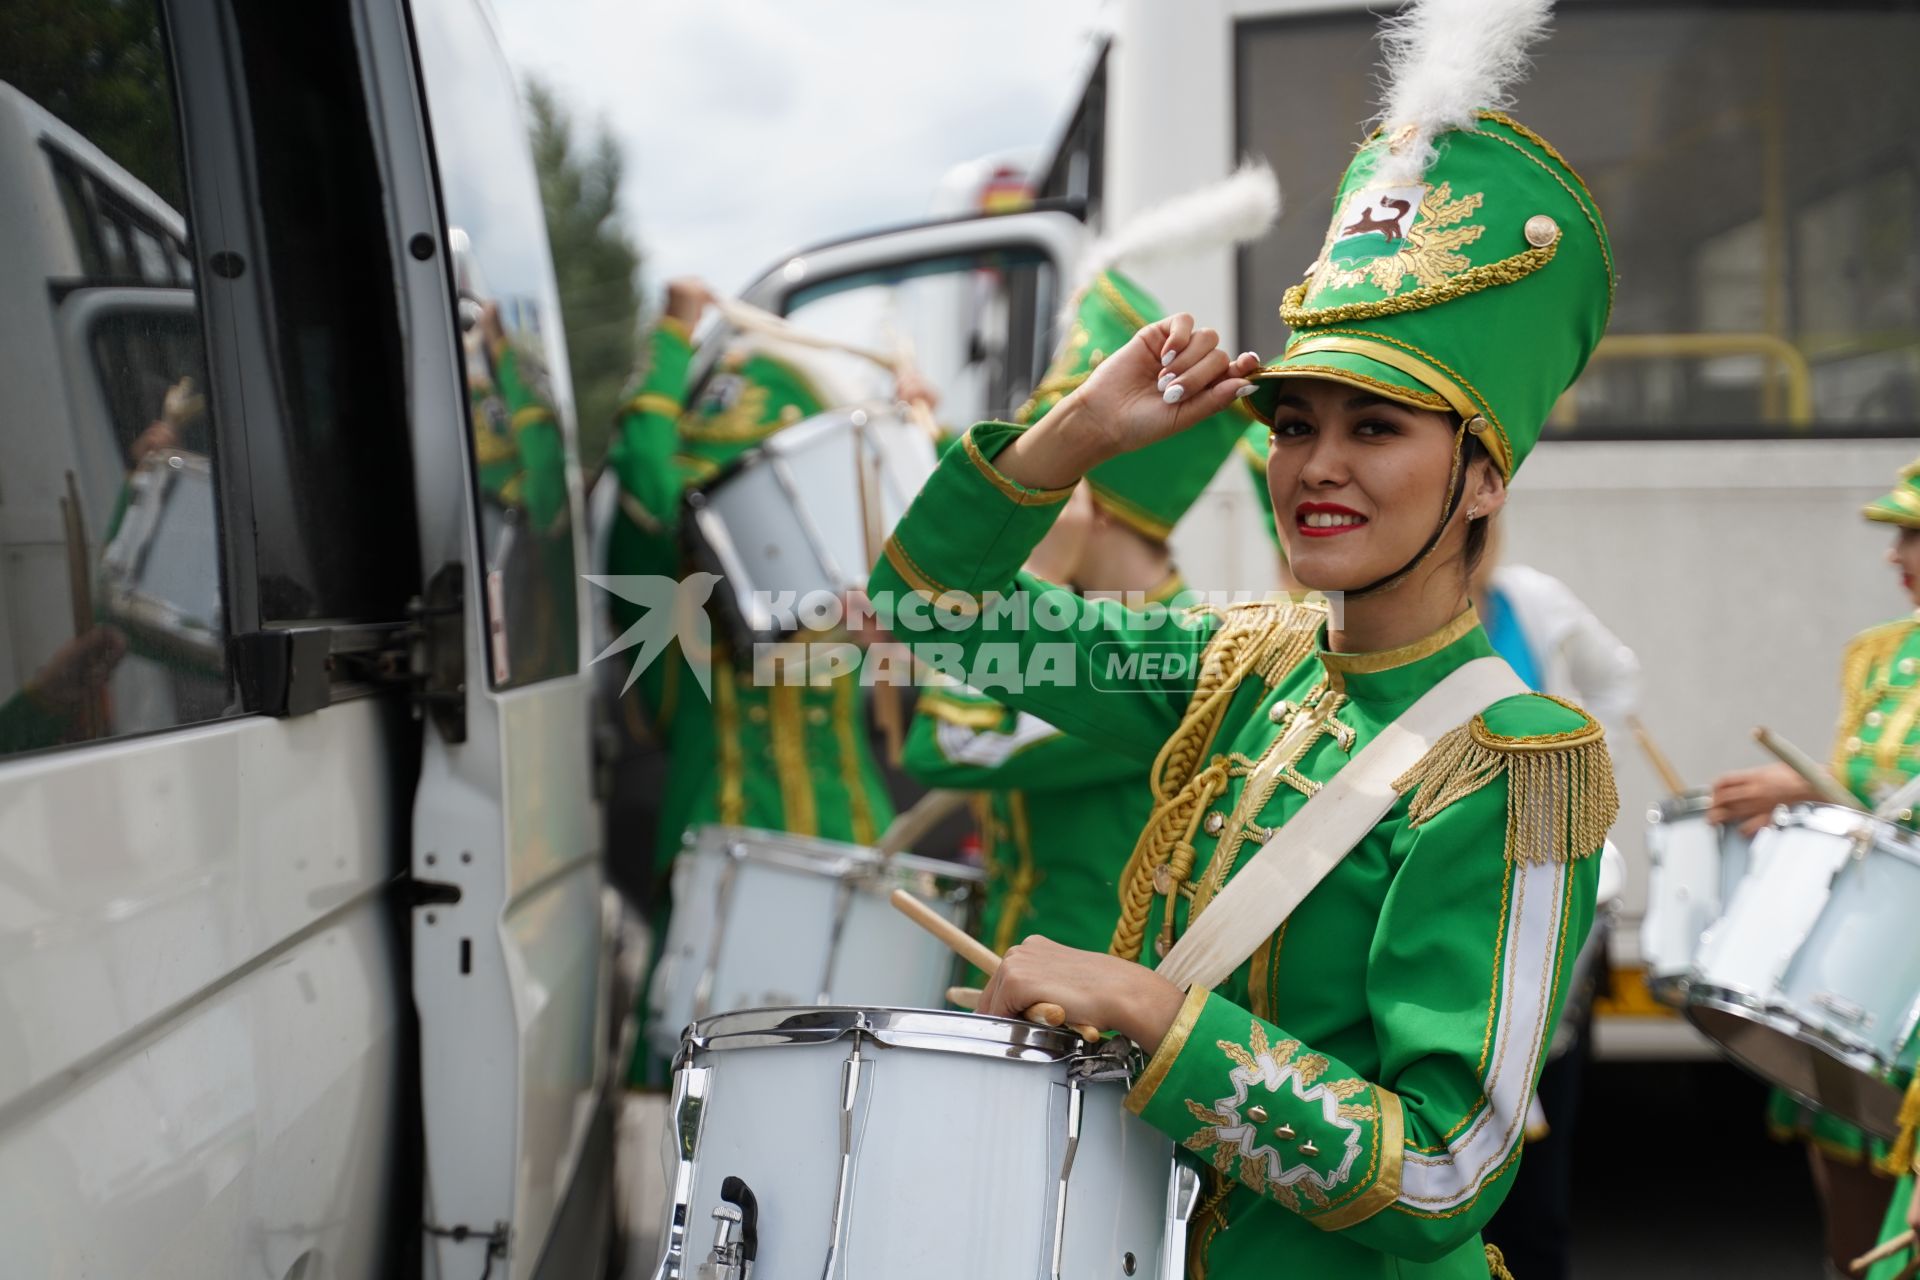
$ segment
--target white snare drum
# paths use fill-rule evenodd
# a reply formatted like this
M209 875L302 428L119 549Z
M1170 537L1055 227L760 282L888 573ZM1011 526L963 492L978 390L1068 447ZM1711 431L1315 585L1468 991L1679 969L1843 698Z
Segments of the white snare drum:
M716 479L688 493L691 550L694 558L726 579L719 599L730 624L749 642L773 640L785 633L773 610L771 597L790 591L798 601L815 592L841 593L864 585L881 548L868 545L868 519L881 540L890 532L933 471L937 459L932 441L922 428L878 407L854 407L823 414L783 429L730 465Z
M1173 1142L1123 1109L1133 1054L1123 1040L1095 1049L1067 1031L1011 1020L937 1011L823 1007L755 1010L710 1018L691 1027L678 1063L670 1122L668 1182L673 1188L654 1280L741 1280L731 1263L752 1258L752 1280L975 1280L1032 1277L1053 1280L1177 1280L1184 1272L1185 1229L1200 1188L1197 1174L1173 1160Z
M1641 926L1640 943L1650 991L1665 1004L1684 1005L1687 978L1693 968L1703 935L1722 916L1751 865L1750 845L1736 830L1708 824L1709 793L1702 791L1672 796L1648 812L1647 846L1650 860L1647 907Z
M1801 1099L1883 1137L1895 1137L1902 1090L1895 1081L1914 1063L1909 1041L1920 1017L1920 940L1911 923L1920 911L1920 837L1909 831L1839 805L1805 804L1790 808L1755 843L1765 862L1743 883L1726 915L1705 937L1689 992L1688 1016L1735 1060Z
M947 948L892 907L887 897L895 887L910 891L962 926L983 873L962 864L901 854L884 863L872 849L816 838L742 828L709 826L694 833L672 869L673 911L666 942L650 983L648 1043L661 1056L673 1055L688 1024L712 1013L771 1006L862 1003L938 1008L954 978L956 962Z

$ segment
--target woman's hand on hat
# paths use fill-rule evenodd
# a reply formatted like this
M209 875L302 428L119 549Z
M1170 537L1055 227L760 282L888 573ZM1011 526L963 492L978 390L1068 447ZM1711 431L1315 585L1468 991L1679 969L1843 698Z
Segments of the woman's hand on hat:
M1215 329L1198 327L1190 314L1180 313L1141 328L1127 344L1107 357L1088 378L1002 453L995 463L1010 479L1039 488L1060 488L1073 484L1099 463L1170 437L1223 410L1253 389L1248 377L1260 367L1259 357L1251 351L1229 358Z

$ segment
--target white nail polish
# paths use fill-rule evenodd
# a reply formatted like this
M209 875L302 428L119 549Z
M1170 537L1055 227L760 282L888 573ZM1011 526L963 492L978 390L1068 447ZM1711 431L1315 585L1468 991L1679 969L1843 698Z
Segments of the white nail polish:
M1161 360L1163 366L1171 364L1177 357L1179 353L1177 349L1169 349L1163 353Z
M1169 371L1163 373L1157 381L1157 389L1163 391L1172 383L1177 376L1174 372Z
M1256 384L1249 383L1237 390L1234 394L1234 399L1244 399L1252 395L1256 389Z
M1182 399L1185 393L1185 388L1177 383L1166 388L1163 394L1163 400L1169 404L1176 404Z
M1242 353L1240 358L1244 360L1251 360L1258 364L1260 358L1257 352L1248 351Z

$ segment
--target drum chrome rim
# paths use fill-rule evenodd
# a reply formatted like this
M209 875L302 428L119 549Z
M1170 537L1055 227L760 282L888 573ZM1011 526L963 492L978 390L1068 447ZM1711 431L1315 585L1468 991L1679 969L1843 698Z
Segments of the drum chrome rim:
M1787 1080L1779 1079L1757 1059L1733 1047L1703 1020L1699 1011L1727 1016L1767 1031L1822 1055L1860 1077L1860 1085L1875 1088L1890 1122L1897 1114L1903 1092L1884 1077L1885 1067L1874 1055L1840 1043L1779 1007L1770 1007L1729 989L1695 984L1690 991L1685 1011L1688 1019L1726 1058L1779 1088L1804 1105L1829 1111L1889 1141L1897 1136L1897 1121L1889 1128L1876 1123L1866 1114L1844 1114L1835 1108L1835 1099L1811 1096Z
M1856 839L1870 835L1869 850L1879 849L1920 865L1920 834L1864 811L1837 805L1815 802L1800 802L1776 811L1775 828L1782 832L1793 827L1828 835Z
M1704 815L1710 807L1710 792L1703 790L1695 790L1668 796L1649 808L1648 817L1650 825L1667 825L1679 821Z
M903 853L886 860L871 847L816 837L738 826L710 824L689 832L687 846L696 853L708 852L835 879L852 878L860 879L885 878L903 882L923 875L963 886L983 884L984 872L979 868L953 861Z
M955 1011L882 1007L807 1005L740 1010L711 1015L692 1024L685 1033L682 1052L714 1052L737 1049L830 1043L858 1035L884 1046L970 1054L1042 1063L1096 1058L1120 1059L1127 1054L1123 1041L1110 1041L1096 1049L1071 1031L1023 1021Z

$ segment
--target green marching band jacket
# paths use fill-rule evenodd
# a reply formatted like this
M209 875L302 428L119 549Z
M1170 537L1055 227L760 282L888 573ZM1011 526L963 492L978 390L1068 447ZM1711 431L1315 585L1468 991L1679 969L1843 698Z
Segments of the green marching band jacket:
M1528 1105L1595 904L1599 847L1618 806L1601 728L1576 708L1540 695L1507 698L1445 738L1401 780L1395 808L1219 989L1193 991L1126 1104L1177 1141L1211 1176L1192 1236L1192 1274L1224 1280L1270 1275L1277 1259L1302 1276L1486 1276L1489 1265L1477 1232L1501 1199L1520 1153ZM976 655L984 645L1013 644L1029 659L1045 646L1068 648L1072 678L995 692L1008 703L1148 768L1152 810L1124 866L1110 951L1151 964L1191 925L1246 858L1351 756L1447 672L1493 650L1471 611L1422 642L1380 655L1327 653L1320 609L1280 602L1173 613L1157 628L1115 603L1064 595L1077 625L1065 630L995 630L981 599L1027 591L1016 573L1070 492L1029 490L995 470L992 460L1019 428L986 422L950 451L889 542L869 589L884 611L917 594L948 613L937 637ZM1115 657L1151 650L1181 655L1198 679L1111 679ZM1271 757L1286 727L1304 715L1320 729L1296 760Z
M719 650L710 655L687 655L677 641L642 675L639 686L653 727L670 753L656 860L662 872L678 850L683 831L713 821L870 844L894 816L865 731L865 696L856 673L808 684L756 682L749 658ZM649 333L645 365L620 413L609 457L623 494L608 553L608 573L678 576L684 571L677 533L683 493L779 430L827 408L796 366L760 352L729 361L709 382L698 405L685 405L692 349L685 327L669 316ZM704 697L689 663L711 661L712 699ZM615 627L623 629L638 617L636 606L614 598Z

